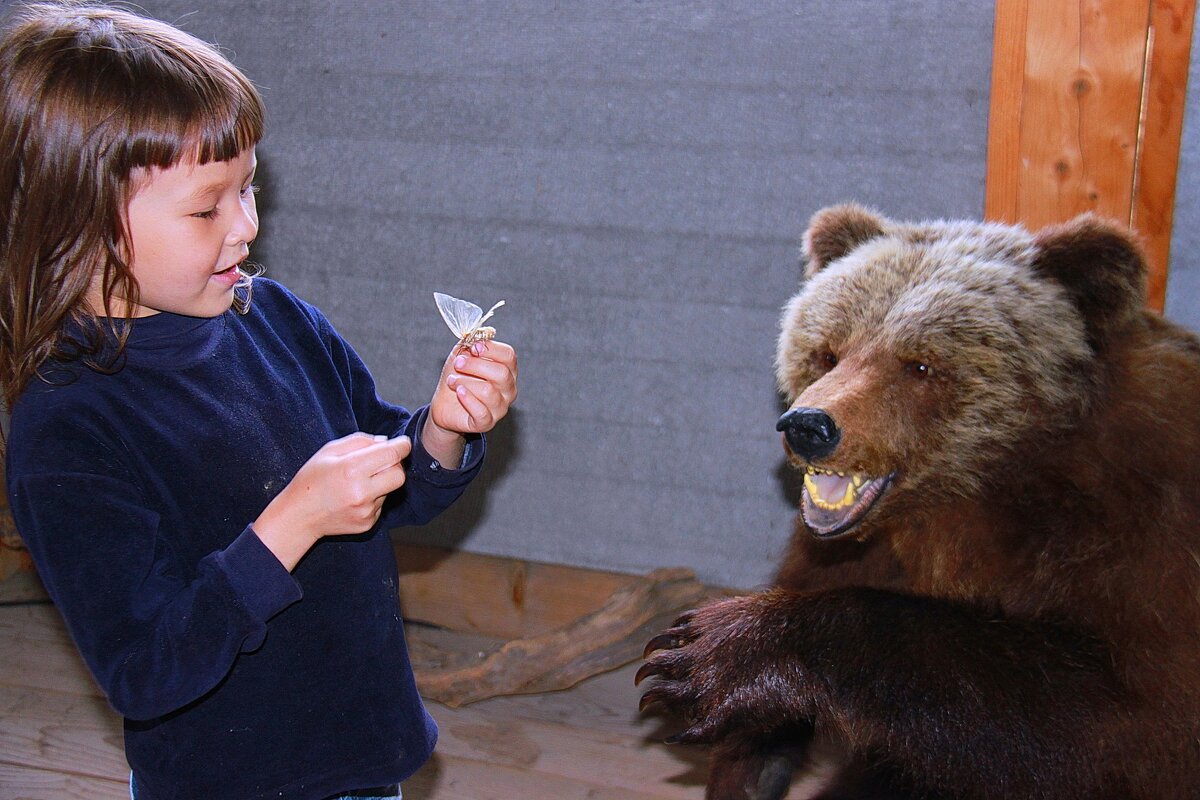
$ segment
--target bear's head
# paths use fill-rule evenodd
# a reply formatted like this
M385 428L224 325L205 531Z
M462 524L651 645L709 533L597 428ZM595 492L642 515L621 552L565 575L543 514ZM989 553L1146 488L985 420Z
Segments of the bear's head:
M1100 359L1113 336L1143 313L1145 264L1139 248L1131 234L1088 214L1033 236L1020 227L976 222L896 223L856 205L842 205L816 213L804 237L805 283L785 308L777 351L776 378L791 407L778 421L791 461L805 472L801 513L816 536L867 535L890 504L895 512L941 501L957 501L1011 483L1004 478L1046 448L1056 447L1087 414L1101 379Z

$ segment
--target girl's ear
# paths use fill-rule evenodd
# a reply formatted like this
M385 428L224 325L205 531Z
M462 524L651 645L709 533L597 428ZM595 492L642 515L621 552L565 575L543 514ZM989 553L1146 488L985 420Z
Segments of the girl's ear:
M806 278L811 277L833 261L842 257L865 242L885 234L887 219L857 204L844 204L826 208L816 213L811 219L803 239L802 254L806 264L804 272Z
M1102 347L1110 333L1125 325L1141 311L1146 301L1146 266L1141 246L1134 234L1120 225L1091 214L1083 214L1066 223L1042 229L1035 236L1036 253L1032 266L1040 274L1062 285L1078 308L1084 320L1090 342L1094 348Z

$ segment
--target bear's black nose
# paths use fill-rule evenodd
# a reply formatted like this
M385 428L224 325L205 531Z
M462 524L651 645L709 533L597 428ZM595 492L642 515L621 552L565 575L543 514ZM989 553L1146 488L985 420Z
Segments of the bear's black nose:
M811 461L830 454L835 450L840 440L840 431L832 418L824 410L804 407L791 409L780 417L776 426L777 431L783 432L790 449L799 456Z

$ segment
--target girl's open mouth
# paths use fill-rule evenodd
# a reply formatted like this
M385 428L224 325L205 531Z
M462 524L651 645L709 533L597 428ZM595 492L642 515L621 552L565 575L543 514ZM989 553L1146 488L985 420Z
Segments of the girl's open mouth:
M213 273L212 279L226 288L233 288L244 278L237 263L222 270Z

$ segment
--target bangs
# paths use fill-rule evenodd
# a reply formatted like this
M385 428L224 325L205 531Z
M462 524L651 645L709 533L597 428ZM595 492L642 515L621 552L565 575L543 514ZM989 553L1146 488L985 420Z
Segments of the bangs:
M154 114L155 109L145 109L129 122L129 132L122 139L125 151L118 159L126 175L138 168L169 168L182 161L191 160L199 164L229 160L258 143L263 137L263 122L261 108L245 103L225 103L215 107L201 101L181 115L181 106L190 99L177 96L166 100L171 107Z
M135 79L129 83L139 88L135 103L116 106L127 110L126 130L111 140L123 143L124 152L117 158L126 174L137 168L169 168L184 160L192 160L200 164L231 159L257 144L264 135L264 108L258 92L246 78L215 52L202 65L168 59L163 63L159 53L144 54L161 63L149 65L155 80Z
M44 158L60 159L63 176L98 168L110 179L127 180L136 168L169 168L188 158L203 163L228 160L258 143L264 134L265 110L257 89L216 47L168 25L98 5L33 6L38 11L18 33L26 40L15 49L14 69L30 77L19 83L33 88L23 100L22 116L40 121L31 127L23 155L27 170L33 171Z
M42 40L48 61L34 66L46 76L44 90L30 105L39 108L46 134L79 151L91 153L90 160L103 162L116 171L114 177L127 178L134 168L168 168L187 158L202 163L228 160L261 141L266 116L261 98L255 87L217 48L169 25L100 6L41 7L44 13L26 29L30 38Z

